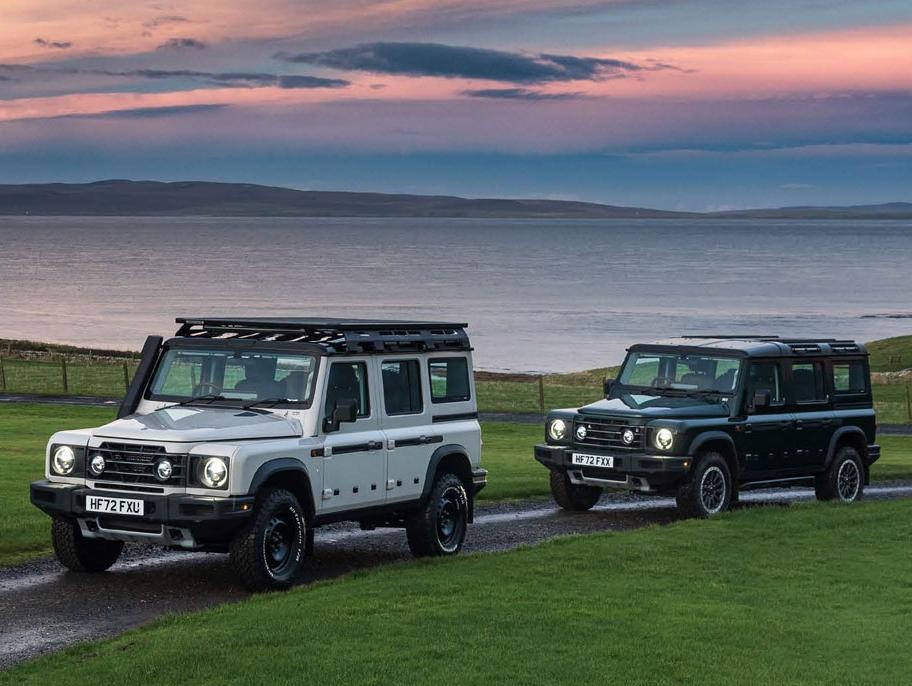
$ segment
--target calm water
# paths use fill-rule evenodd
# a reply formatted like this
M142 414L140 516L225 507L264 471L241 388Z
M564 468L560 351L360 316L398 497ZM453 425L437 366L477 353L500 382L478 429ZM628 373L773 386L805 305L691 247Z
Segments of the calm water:
M468 321L479 368L522 370L573 370L617 362L630 343L683 333L745 332L855 337L864 340L912 332L912 320L864 316L912 313L912 223L906 222L606 220L558 220L95 218L0 218L0 336L138 349L147 333L172 334L175 315L224 314L263 314L436 318Z

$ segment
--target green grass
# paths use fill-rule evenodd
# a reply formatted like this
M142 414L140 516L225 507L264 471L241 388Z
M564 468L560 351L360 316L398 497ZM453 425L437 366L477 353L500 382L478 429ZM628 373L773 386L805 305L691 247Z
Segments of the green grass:
M161 682L166 683L346 683L373 684L656 683L906 683L912 671L912 654L907 649L912 593L910 582L912 511L904 501L847 506L815 504L739 511L711 521L689 521L635 531L564 538L506 553L399 564L195 614L171 617L113 639L76 647L0 674L0 684Z
M870 357L870 367L873 372L880 372L897 371L912 368L912 335L884 339L866 344Z

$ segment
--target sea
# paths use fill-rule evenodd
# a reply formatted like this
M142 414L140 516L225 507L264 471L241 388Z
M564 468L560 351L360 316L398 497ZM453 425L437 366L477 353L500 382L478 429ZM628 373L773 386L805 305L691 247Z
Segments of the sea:
M178 316L312 316L423 319L467 322L477 368L512 372L561 372L620 363L628 345L680 335L740 335L821 336L867 340L912 333L912 221L661 219L624 220L379 218L47 217L0 217L0 337L119 349L139 349L147 334L172 335Z

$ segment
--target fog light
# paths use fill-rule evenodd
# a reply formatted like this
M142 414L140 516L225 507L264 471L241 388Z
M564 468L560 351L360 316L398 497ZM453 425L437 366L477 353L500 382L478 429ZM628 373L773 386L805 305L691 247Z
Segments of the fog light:
M171 461L164 459L157 463L155 470L156 478L161 481L167 481L171 476L173 472L173 467Z
M106 464L105 458L100 454L97 454L92 457L90 464L90 472L95 476L100 476L103 472L105 470Z

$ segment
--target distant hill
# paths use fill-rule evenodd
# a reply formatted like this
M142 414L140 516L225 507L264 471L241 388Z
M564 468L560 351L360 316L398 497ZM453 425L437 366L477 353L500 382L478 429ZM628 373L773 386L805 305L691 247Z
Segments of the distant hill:
M794 207L707 213L679 212L581 202L539 199L508 199L326 191L306 191L250 184L199 182L171 182L108 180L84 184L52 184L0 185L0 215L75 216L272 216L353 217L557 218L726 218L862 219L912 219L912 203L893 203L878 205L842 207Z
M593 203L536 199L469 199L459 197L347 192L305 191L259 185L203 182L163 182L111 180L85 184L0 185L0 215L107 216L289 216L356 217L603 218L649 218L690 216L684 213L603 205Z

